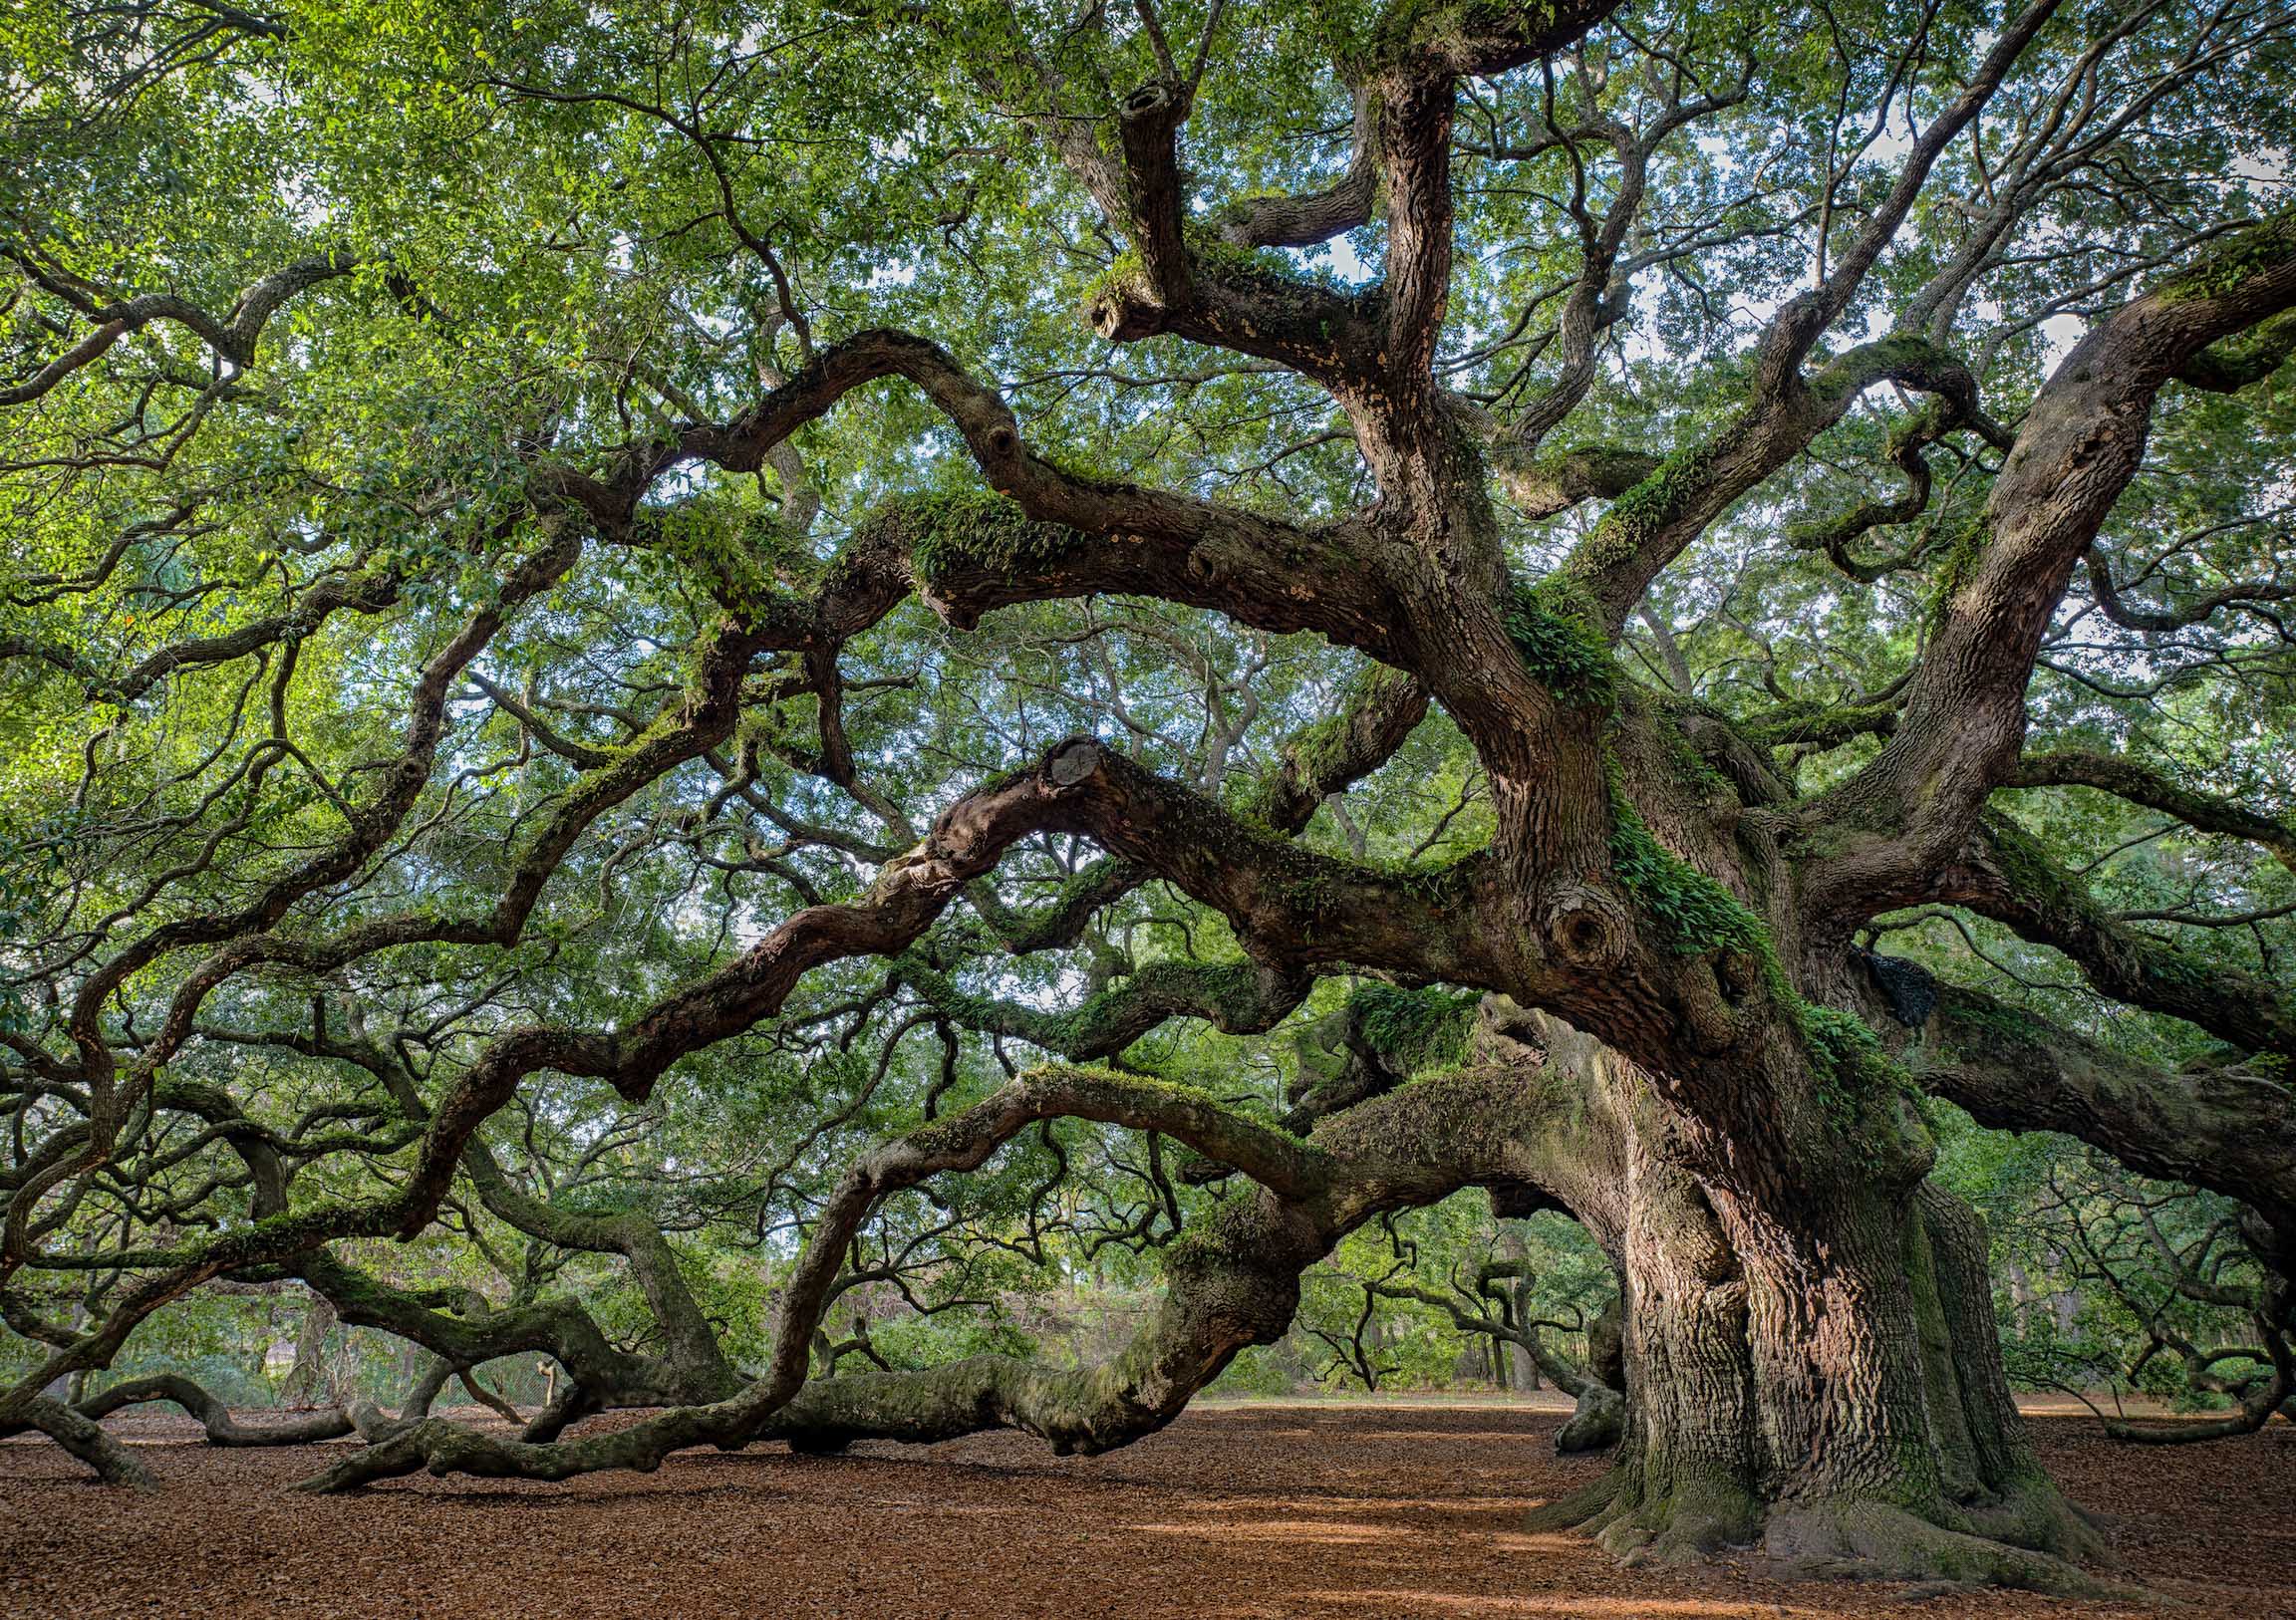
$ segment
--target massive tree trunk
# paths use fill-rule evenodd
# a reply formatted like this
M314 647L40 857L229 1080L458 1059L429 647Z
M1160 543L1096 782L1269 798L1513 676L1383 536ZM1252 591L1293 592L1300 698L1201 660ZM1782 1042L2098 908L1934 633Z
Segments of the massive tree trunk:
M1995 1332L1982 1227L1967 1206L1926 1180L1928 1138L1900 1098L1866 1097L1831 1130L1831 1156L1802 1155L1789 1176L1763 1121L1738 1138L1671 1101L1633 1065L1545 1019L1552 1051L1610 1101L1598 1114L1616 1131L1621 1176L1587 1175L1558 1190L1613 1255L1624 1278L1623 1355L1628 1415L1613 1471L1588 1491L1539 1510L1541 1526L1583 1525L1626 1561L1688 1559L1727 1545L1756 1545L1793 1570L1994 1582L2056 1592L2094 1590L2099 1583L2079 1566L2105 1562L2105 1543L2039 1466L2007 1385Z
M1822 1570L1854 1564L1880 1575L1991 1580L2057 1592L2090 1585L2068 1561L2096 1562L2104 1546L2038 1466L2002 1374L1974 1220L1947 1194L1927 1186L1901 1205L1860 1196L1814 1219L1763 1212L1733 1245L1726 1222L1694 1185L1636 1151L1638 1196L1628 1218L1627 1431L1605 1499L1587 1521L1607 1548L1628 1558L1689 1556L1727 1544L1759 1543L1783 1562Z

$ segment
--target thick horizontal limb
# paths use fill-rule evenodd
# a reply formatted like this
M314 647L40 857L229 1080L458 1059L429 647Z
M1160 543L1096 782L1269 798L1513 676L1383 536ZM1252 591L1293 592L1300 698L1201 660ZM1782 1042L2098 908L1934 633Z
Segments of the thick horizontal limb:
M47 1435L71 1455L90 1465L104 1484L149 1490L156 1483L147 1468L96 1421L58 1400L42 1396L22 1403L6 1418L0 1420L0 1437L30 1429Z
M2190 789L2127 757L2072 748L2025 754L2016 764L2009 787L2084 786L2168 815L2197 831L2246 840L2263 847L2292 872L2296 872L2296 825L2246 808L2227 798Z
M2240 1066L2169 1073L2108 1049L2063 1026L1978 991L1948 984L1942 986L1930 1038L1915 1062L1921 1085L1962 1106L1982 1124L1997 1129L2054 1131L2079 1138L2147 1176L2212 1189L2258 1210L2296 1250L2296 1088Z
M200 1423L210 1445L229 1448L251 1448L310 1444L340 1438L355 1432L350 1416L336 1408L302 1418L266 1425L242 1426L221 1401L189 1378L171 1372L127 1379L78 1404L77 1411L86 1418L98 1420L127 1406L151 1402L171 1402Z
M813 1338L852 1239L881 1198L941 1173L976 1169L1025 1127L1041 1119L1072 1116L1155 1130L1247 1172L1285 1202L1322 1197L1330 1187L1337 1166L1328 1154L1233 1111L1195 1089L1090 1070L1046 1069L1023 1077L968 1109L870 1151L843 1176L825 1206L784 1292L771 1365L763 1376L727 1400L669 1411L613 1434L542 1445L497 1440L438 1420L426 1420L305 1482L302 1488L321 1491L349 1488L423 1469L499 1477L557 1480L609 1468L653 1469L672 1452L702 1443L734 1449L757 1437L804 1383Z
M2025 940L2063 951L2099 991L2120 1001L2182 1018L2243 1049L2296 1055L2296 998L2284 987L2196 957L2116 919L2091 896L2084 882L2059 867L2034 836L2005 816L1988 813L1959 863L1937 874L1948 886L1940 895L2006 926Z

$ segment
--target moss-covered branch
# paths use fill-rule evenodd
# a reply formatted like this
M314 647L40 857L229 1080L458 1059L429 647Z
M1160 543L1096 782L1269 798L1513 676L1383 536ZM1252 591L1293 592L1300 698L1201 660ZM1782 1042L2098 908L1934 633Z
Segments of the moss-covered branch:
M1079 1061L1114 1057L1171 1017L1201 1018L1226 1034L1260 1033L1274 1026L1302 999L1309 981L1276 973L1249 960L1227 963L1167 961L1149 963L1066 1012L1043 1011L1018 1002L966 992L953 978L923 963L913 954L902 959L898 974L938 1011L967 1028L1023 1039L1048 1052Z
M2085 884L2061 868L2033 835L2006 816L1989 812L1984 818L1974 859L1948 897L2009 927L2021 937L2065 952L2098 990L2120 1001L2182 1018L2243 1049L2296 1057L2296 998L2286 988L2197 957L2116 921L2089 893Z
M1292 834L1304 828L1323 798L1343 791L1390 759L1425 714L1430 697L1424 685L1410 675L1382 666L1372 666L1346 687L1335 711L1284 741L1279 766L1248 807L1248 812L1277 830Z
M2080 786L2103 791L2128 802L2162 812L2198 831L2251 841L2265 849L2296 874L2296 827L2284 819L2253 810L2225 797L2189 788L2126 756L2075 749L2058 749L2022 756L2008 785L2013 787Z
M303 1445L331 1440L354 1433L353 1421L339 1408L280 1423L252 1426L239 1424L224 1404L191 1379L177 1374L162 1373L122 1381L79 1403L76 1409L82 1416L96 1421L126 1406L156 1401L173 1403L200 1423L208 1443L216 1447L243 1448Z
M1316 1198L1328 1190L1337 1167L1329 1154L1240 1114L1193 1088L1093 1070L1057 1068L1034 1071L961 1113L920 1128L870 1152L845 1173L828 1199L784 1290L769 1368L734 1395L703 1405L679 1406L615 1433L545 1444L502 1441L441 1420L424 1420L303 1483L302 1489L341 1490L426 1468L434 1472L553 1481L613 1468L654 1469L672 1452L703 1443L732 1450L755 1439L805 1383L812 1343L852 1239L883 1197L941 1173L976 1169L1028 1124L1054 1117L1088 1118L1160 1132L1248 1174L1286 1201Z
M2079 1138L2151 1177L2214 1189L2254 1207L2296 1242L2296 1087L2253 1064L2168 1072L2118 1053L2046 1018L1973 989L1942 984L1931 1033L1913 1061L1917 1082L1965 1108L1981 1123L1999 1129L2056 1131Z

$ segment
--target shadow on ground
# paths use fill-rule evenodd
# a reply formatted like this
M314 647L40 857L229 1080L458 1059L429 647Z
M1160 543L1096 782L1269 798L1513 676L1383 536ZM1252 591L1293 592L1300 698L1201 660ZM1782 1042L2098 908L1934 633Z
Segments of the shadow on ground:
M652 1616L1485 1616L1810 1620L1851 1615L2105 1617L2151 1612L1998 1593L1952 1593L1907 1609L1902 1588L1790 1586L1767 1579L1754 1557L1727 1558L1690 1573L1620 1570L1578 1537L1523 1533L1525 1510L1593 1478L1600 1461L1555 1458L1550 1441L1564 1414L1515 1405L1410 1402L1240 1406L1200 1410L1134 1448L1099 1459L1058 1459L1024 1437L994 1435L927 1449L869 1445L842 1459L797 1459L778 1449L677 1457L656 1476L602 1475L559 1485L417 1478L345 1499L286 1496L281 1487L318 1467L314 1451L211 1451L187 1422L148 1416L114 1420L164 1481L155 1497L106 1491L44 1442L0 1444L0 1612L11 1615ZM2198 1615L2296 1620L2296 1430L2284 1423L2239 1443L2162 1451L2112 1446L2081 1418L2036 1418L2043 1453L2079 1501L2110 1516L2128 1573Z

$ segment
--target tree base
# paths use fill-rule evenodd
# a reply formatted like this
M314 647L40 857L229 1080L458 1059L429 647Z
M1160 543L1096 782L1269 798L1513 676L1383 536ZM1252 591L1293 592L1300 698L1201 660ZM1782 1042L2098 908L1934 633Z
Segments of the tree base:
M1993 1585L2060 1596L2153 1603L2157 1596L2100 1573L2113 1559L2095 1524L2045 1483L2000 1502L1942 1509L1932 1518L1897 1505L1852 1496L1770 1504L1730 1490L1683 1491L1653 1501L1635 1489L1622 1467L1583 1489L1533 1510L1525 1527L1535 1533L1578 1529L1626 1566L1689 1564L1731 1549L1758 1549L1771 1572L1780 1578L1911 1582L1947 1589Z
M1791 1577L1871 1579L2021 1589L2057 1596L2156 1602L2153 1593L2114 1580L2056 1552L1940 1525L1905 1509L1871 1501L1845 1500L1778 1509L1768 1515L1761 1544L1774 1570Z

